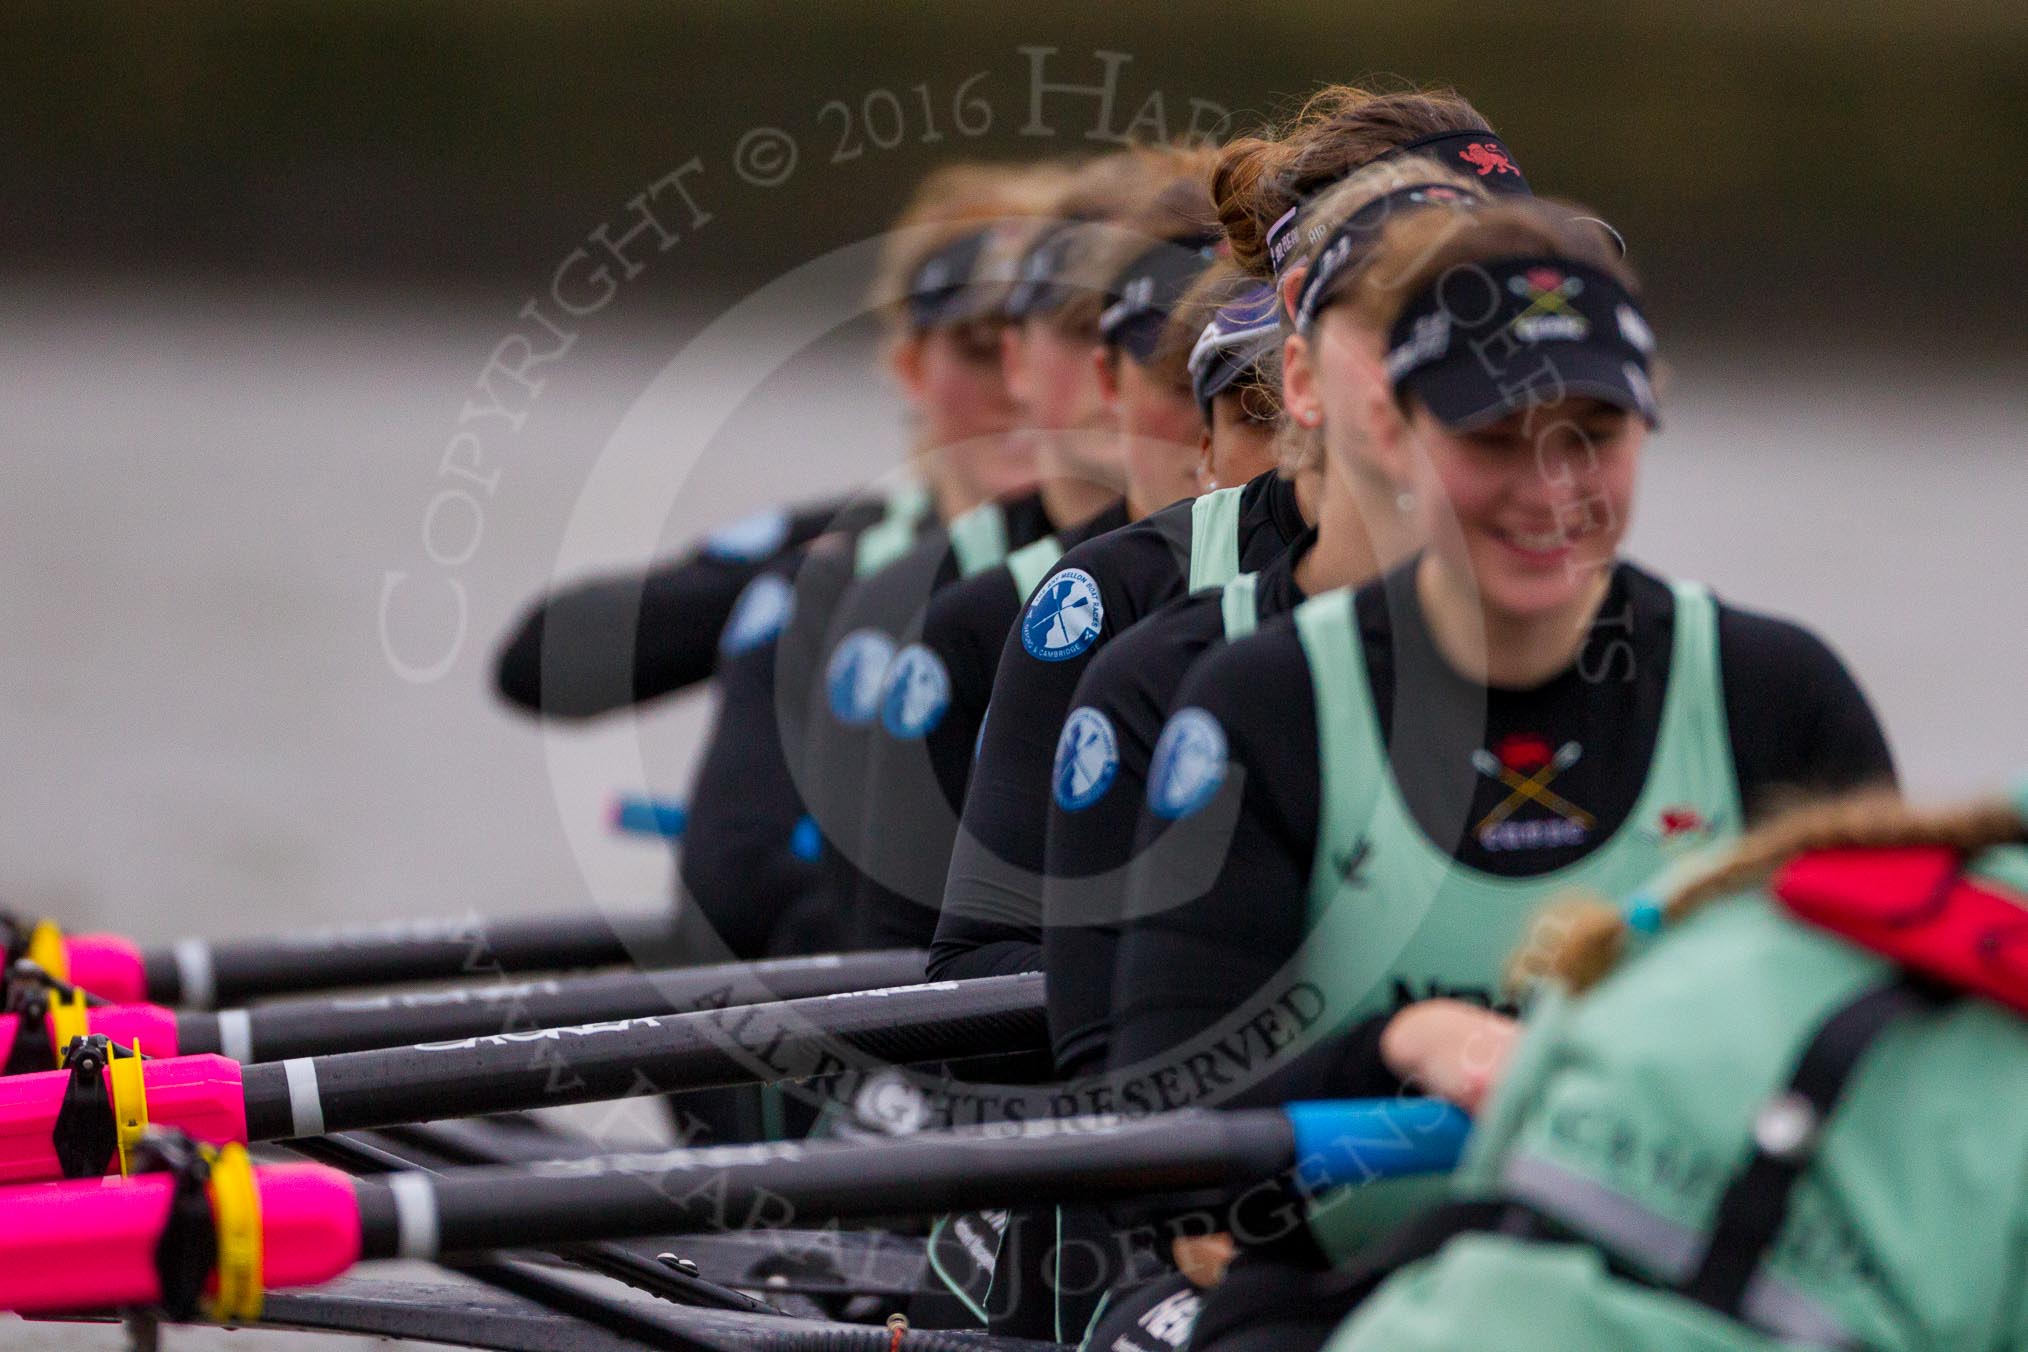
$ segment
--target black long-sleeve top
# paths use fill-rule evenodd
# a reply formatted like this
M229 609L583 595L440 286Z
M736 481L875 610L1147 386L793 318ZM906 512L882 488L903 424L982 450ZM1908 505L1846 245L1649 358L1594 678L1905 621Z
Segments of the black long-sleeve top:
M931 957L930 974L940 979L1006 974L1039 968L1044 857L1051 775L1059 735L1079 678L1107 642L1186 591L1191 541L1191 506L1187 500L1072 549L1041 584L1003 646L951 863ZM1306 528L1292 483L1270 471L1244 486L1239 517L1239 568L1256 570L1281 555ZM1089 609L1096 596L1096 620L1070 643L1052 643L1064 630L1050 607L1073 603Z

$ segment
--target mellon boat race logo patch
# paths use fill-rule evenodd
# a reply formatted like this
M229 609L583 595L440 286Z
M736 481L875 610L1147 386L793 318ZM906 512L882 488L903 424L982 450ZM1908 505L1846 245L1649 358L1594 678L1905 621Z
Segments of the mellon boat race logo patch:
M1724 827L1724 814L1707 814L1691 803L1675 803L1656 811L1652 821L1640 827L1643 837L1663 850L1672 854L1688 852L1715 839Z
M1227 738L1218 720L1205 709L1186 708L1171 717L1160 736L1151 762L1148 802L1151 811L1163 819L1176 820L1195 814L1209 802L1225 779L1228 756Z
M1508 280L1509 289L1518 297L1524 298L1530 303L1509 325L1516 339L1526 342L1581 340L1591 332L1591 322L1569 302L1584 291L1583 279L1550 266L1538 266Z
M720 652L727 657L737 656L760 647L778 637L792 617L794 608L794 588L788 580L773 573L764 573L748 585L741 594L720 638Z
M894 656L893 639L874 628L854 630L839 641L826 667L827 702L833 714L844 725L857 727L870 724L878 714L887 672Z
M1118 740L1112 723L1098 708L1082 706L1074 710L1067 719L1058 742L1052 775L1056 802L1067 811L1079 811L1102 798L1114 780L1119 766Z
M1083 653L1097 640L1104 615L1104 603L1098 584L1088 572L1075 568L1062 570L1045 583L1031 602L1021 626L1024 649L1032 656L1043 661L1066 661Z
M881 708L881 724L891 736L904 740L919 739L935 729L940 723L950 704L951 686L947 669L939 656L924 644L914 643L904 648L894 659L887 674Z

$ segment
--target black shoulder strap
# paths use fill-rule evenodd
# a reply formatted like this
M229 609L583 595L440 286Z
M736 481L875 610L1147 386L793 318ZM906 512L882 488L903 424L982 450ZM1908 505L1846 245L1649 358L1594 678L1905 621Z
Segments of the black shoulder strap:
M1753 1278L1786 1219L1789 1194L1813 1157L1824 1125L1863 1056L1885 1030L1903 1016L1941 1007L1959 993L1905 971L1849 1000L1825 1020L1803 1052L1786 1088L1763 1104L1754 1126L1755 1154L1722 1195L1704 1252L1689 1278L1673 1288L1622 1264L1608 1251L1600 1251L1608 1269L1623 1279L1672 1289L1731 1318L1742 1319L1741 1306ZM1349 1309L1398 1268L1434 1254L1461 1233L1498 1233L1530 1241L1597 1244L1522 1202L1503 1200L1454 1201L1428 1211L1362 1251L1352 1266L1333 1275L1329 1288Z
M1719 1203L1704 1253L1692 1275L1679 1287L1682 1295L1737 1319L1746 1290L1786 1219L1789 1194L1814 1155L1824 1126L1863 1055L1889 1026L1905 1015L1941 1004L1948 994L1902 973L1863 992L1827 1018L1803 1053L1786 1089L1763 1104L1754 1124L1755 1154L1745 1169L1735 1176Z

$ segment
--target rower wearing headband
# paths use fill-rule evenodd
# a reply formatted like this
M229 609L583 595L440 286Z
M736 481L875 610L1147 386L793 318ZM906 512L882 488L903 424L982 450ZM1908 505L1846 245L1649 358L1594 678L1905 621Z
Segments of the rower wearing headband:
M820 670L831 611L856 574L874 572L905 553L923 532L1024 483L1023 450L1011 444L1013 411L1000 374L996 308L1005 284L971 274L992 259L991 238L1045 207L1061 175L958 164L933 173L896 224L873 296L888 329L888 363L908 402L916 430L910 458L925 483L914 513L861 533L825 535L767 568L749 588L721 645L721 704L700 767L680 862L683 891L736 957L835 949L837 934L829 912L809 905L818 878L803 805L784 746L801 753L807 677Z
M1186 328L1196 328L1198 334L1188 360L1192 394L1204 420L1196 474L1200 493L1240 485L1278 466L1275 432L1279 422L1280 305L1273 289L1250 278L1229 261L1221 261L1179 305L1178 320Z
M933 934L953 837L995 668L1023 600L1064 551L1127 522L1123 444L1116 410L1107 402L1095 355L1101 343L1100 317L1119 297L1111 291L1122 255L1141 252L1151 238L1201 233L1208 168L1208 152L1140 148L1101 158L1079 172L1056 213L1066 218L1031 248L1008 300L1004 351L1010 388L1021 406L1023 433L1036 442L1042 493L1052 520L1076 523L1011 552L1003 562L938 591L891 668L865 793L851 940L856 947L927 946ZM910 697L926 680L937 693L928 703Z
M1290 475L1318 501L1318 524L1266 567L1168 605L1107 646L1085 673L1059 743L1049 821L1043 957L1048 980L1050 1028L1060 1078L1096 1086L1109 1056L1115 959L1126 912L1126 883L1150 759L1177 686L1204 651L1253 631L1263 619L1289 611L1309 594L1364 581L1413 543L1395 508L1396 490L1368 460L1330 473L1316 429L1295 424L1282 436ZM1326 192L1306 213L1325 228L1285 270L1297 279L1316 274L1319 253L1340 270L1355 265L1389 219L1408 210L1467 208L1483 198L1479 188L1426 157L1389 157ZM1269 354L1274 396L1279 404L1279 356L1289 319L1277 292L1266 282L1251 282L1254 290L1216 317L1197 347L1200 390L1228 400L1247 377L1232 370L1246 352ZM1103 1326L1108 1335L1128 1311L1210 1282L1231 1252L1231 1238L1215 1233L1154 1247L1156 1276L1114 1291ZM1181 1272L1164 1271L1163 1257L1172 1257Z
M1108 455L1128 505L1173 491L1195 451L1200 415L1188 392L1187 358L1194 335L1172 332L1166 320L1184 289L1212 263L1211 205L1206 186L1215 151L1142 152L1167 170L1153 194L1125 222L1089 232L1098 247L1092 260L1105 284L1066 300L1064 317L1094 324L1099 346L1090 350L1112 434ZM857 795L871 810L862 836L866 862L905 887L861 888L862 913L885 927L884 942L928 940L942 886L939 821L955 828L955 809L944 793L950 765L968 763L977 738L976 712L970 744L959 741L963 722L938 730L945 774L924 774L923 743L904 736L875 736L875 752L885 752L881 792ZM1086 1318L1106 1279L1101 1273L1088 1281L1042 1270L1041 1262L1058 1249L1057 1211L1053 1206L1015 1211L998 1248L997 1267L986 1273L1001 1298L992 1305L977 1301L996 1333L1043 1338ZM988 607L971 620L989 661L995 658L1015 616ZM1043 542L1018 553L1026 584L1053 564L1057 553ZM893 665L902 672L927 665L928 646L909 646ZM1047 1078L1047 1055L1001 1073L1012 1077ZM1088 1292L1087 1299L1060 1307L1054 1295L1072 1285ZM958 1253L938 1264L955 1290L968 1284L953 1277ZM983 1218L958 1217L944 1231L959 1234ZM938 622L946 634L955 613L943 609ZM961 592L950 600L953 606L975 599Z
M1283 554L1315 519L1315 504L1302 501L1295 483L1271 471L1185 504L1177 504L1071 552L1038 588L1003 652L953 859L930 970L940 977L977 976L1032 969L1040 963L1041 895L1051 778L1057 744L1079 678L1104 644L1170 600L1264 566ZM1464 99L1450 91L1376 93L1339 86L1313 97L1293 126L1275 139L1244 137L1223 150L1212 182L1227 248L1237 264L1268 279L1267 232L1278 217L1360 167L1430 138L1463 131L1485 138L1486 119Z
M1391 1049L1493 1035L1501 963L1535 906L1570 885L1627 893L1679 858L1729 837L1784 793L1886 780L1893 770L1875 716L1840 661L1806 629L1719 603L1699 585L1666 581L1620 558L1643 444L1659 415L1651 378L1655 343L1630 272L1598 225L1568 207L1512 197L1464 212L1416 211L1390 221L1359 267L1327 272L1328 246L1302 287L1283 381L1292 415L1319 428L1334 465L1359 449L1401 486L1399 506L1429 544L1367 587L1318 595L1255 635L1208 654L1186 677L1152 759L1116 975L1114 1074L1145 1079L1153 1067L1187 1065L1210 1044L1251 1046L1247 1069L1155 1079L1171 1097L1278 1102L1316 1083L1354 1092L1394 1083ZM1303 1229L1256 1237L1203 1311L1198 1345L1221 1348L1314 1346L1322 1331L1281 1323L1285 1290L1323 1255L1340 1259L1415 1205L1415 1188L1378 1187L1317 1200ZM1262 1045L1262 1008L1280 999L1281 1038ZM1392 397L1369 397L1376 364Z
M1284 435L1291 478L1308 483L1319 504L1319 523L1263 568L1165 606L1102 652L1081 678L1057 751L1048 833L1048 873L1045 883L1044 970L1050 975L1050 1014L1059 1074L1071 1079L1103 1070L1108 1054L1114 962L1136 821L1146 794L1148 765L1177 688L1192 665L1209 649L1252 632L1261 621L1294 608L1308 595L1363 582L1406 555L1415 542L1397 507L1398 489L1361 446L1349 447L1360 459L1329 466L1317 428L1297 424ZM1311 210L1327 229L1317 242L1330 263L1321 273L1313 256L1289 260L1298 275L1322 276L1356 266L1387 222L1406 212L1432 208L1463 210L1484 199L1478 188L1431 160L1412 157L1373 165L1327 193ZM1266 351L1260 339L1270 337L1278 397L1282 335L1294 330L1272 288L1256 281L1256 288L1206 333L1229 352ZM1245 337L1257 323L1265 300L1267 333ZM1357 371L1380 387L1378 362ZM1340 247L1340 240L1360 242L1358 251Z

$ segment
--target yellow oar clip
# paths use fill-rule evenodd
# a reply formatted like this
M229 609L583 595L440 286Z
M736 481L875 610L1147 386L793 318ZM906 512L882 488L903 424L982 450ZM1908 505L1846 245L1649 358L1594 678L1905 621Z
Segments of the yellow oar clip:
M228 1144L206 1155L210 1163L210 1193L217 1240L217 1290L207 1313L221 1323L248 1323L259 1319L263 1308L263 1240L258 1188L250 1157L242 1144Z
M139 1145L149 1126L144 1067L139 1043L136 1039L130 1056L108 1056L108 1075L116 1132L116 1144L121 1177L129 1176L130 1151Z
M37 923L31 932L24 954L27 959L33 962L47 974L59 981L69 982L68 952L61 929L52 921L44 920Z
M48 993L48 1011L46 1017L56 1056L60 1060L75 1038L89 1035L89 1012L83 991L73 990L67 994L53 990Z

